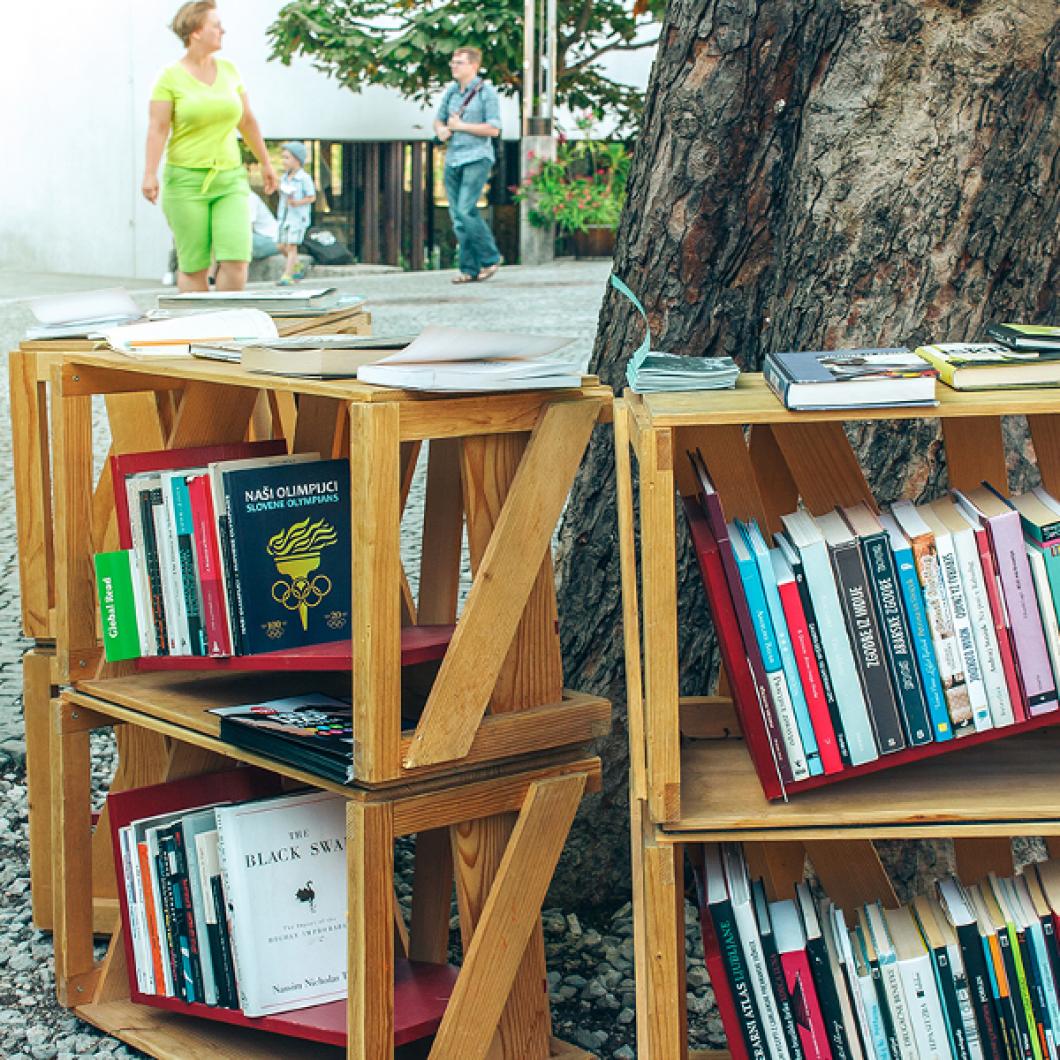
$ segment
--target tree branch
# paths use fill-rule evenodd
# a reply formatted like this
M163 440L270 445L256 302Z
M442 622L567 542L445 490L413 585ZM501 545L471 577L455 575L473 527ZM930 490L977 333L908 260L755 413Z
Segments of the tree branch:
M589 65L602 55L609 52L630 52L653 46L658 43L658 37L650 40L632 44L627 44L615 42L602 47L590 54L577 60L573 63L564 67L564 72L570 72L582 69Z

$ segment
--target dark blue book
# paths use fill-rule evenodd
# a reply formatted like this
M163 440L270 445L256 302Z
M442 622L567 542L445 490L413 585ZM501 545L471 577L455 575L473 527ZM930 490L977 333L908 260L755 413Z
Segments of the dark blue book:
M223 473L223 491L238 609L242 653L255 654L349 639L350 635L351 537L349 466L345 459L264 465Z

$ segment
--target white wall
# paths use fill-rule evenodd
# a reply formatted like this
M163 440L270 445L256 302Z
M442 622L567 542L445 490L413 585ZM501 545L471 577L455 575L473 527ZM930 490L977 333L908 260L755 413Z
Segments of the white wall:
M181 44L166 27L180 1L174 0L20 0L0 42L0 97L3 101L5 194L0 194L0 268L148 278L162 275L171 241L160 209L145 202L139 194L149 91L159 69L181 55ZM288 67L269 62L265 30L284 0L222 0L221 15L227 31L224 55L238 65L266 138L375 140L427 138L430 134L430 112L386 90L371 88L354 95L301 60ZM615 60L632 83L646 83L650 53L640 52ZM518 109L515 99L503 101L504 136L518 136Z

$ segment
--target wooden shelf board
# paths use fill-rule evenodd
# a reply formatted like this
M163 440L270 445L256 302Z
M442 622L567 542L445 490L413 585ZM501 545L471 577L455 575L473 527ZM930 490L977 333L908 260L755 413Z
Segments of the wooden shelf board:
M938 407L895 407L793 412L786 409L765 383L760 373L743 373L733 390L706 392L673 392L643 395L627 394L628 399L646 416L647 425L654 428L765 423L795 424L812 422L911 419L1049 413L1060 413L1060 389L1034 388L1022 390L956 391L939 382L937 386Z
M251 655L225 657L179 656L155 656L138 659L135 663L138 672L193 671L197 672L284 671L318 672L323 671L349 671L352 667L351 640L346 640L294 649ZM444 657L455 628L451 625L404 626L401 631L401 665L406 666L439 660Z
M1008 834L1035 835L1060 833L1060 731L1048 730L1013 737L795 795L789 802L767 802L747 752L741 740L691 741L682 748L682 816L659 827L659 841L683 842L696 839L773 840L804 838L841 839L857 836L898 837Z

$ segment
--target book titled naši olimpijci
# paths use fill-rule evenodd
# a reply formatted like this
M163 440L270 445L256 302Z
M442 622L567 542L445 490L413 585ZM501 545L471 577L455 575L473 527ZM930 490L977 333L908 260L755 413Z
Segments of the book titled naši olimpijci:
M799 410L931 405L936 404L935 383L937 371L905 347L889 348L844 349L825 351L792 351L767 354L762 367L765 382L788 408Z
M694 862L706 964L733 1060L1006 1060L1045 1060L1053 1055L1053 1030L1060 1026L1060 861L1033 862L1012 878L991 874L973 884L948 875L913 900L893 908L893 894L855 906L840 907L824 893L800 881L790 895L768 902L762 880L752 879L741 845L709 843L697 847Z
M1057 677L1060 672L1060 502L1042 488L1011 497L987 484L917 505L900 500L878 515L864 502L816 515L802 509L780 516L781 529L770 536L752 520L728 520L703 458L690 453L700 489L685 505L719 643L747 747L768 798L778 798L802 784L832 783L860 771L937 752L936 745L1005 735L1025 724L1060 722Z

